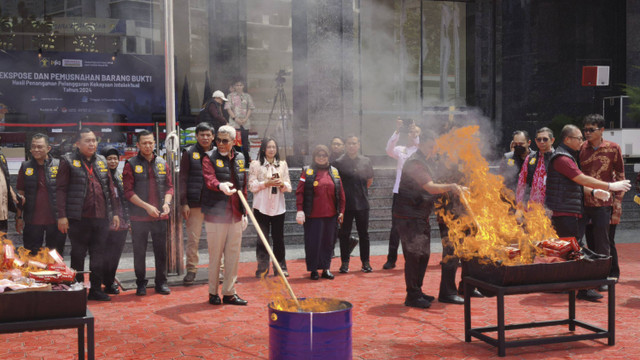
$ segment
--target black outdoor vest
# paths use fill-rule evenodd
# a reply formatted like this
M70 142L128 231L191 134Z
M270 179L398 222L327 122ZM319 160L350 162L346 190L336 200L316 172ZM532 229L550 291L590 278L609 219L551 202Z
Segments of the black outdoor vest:
M88 180L88 176L86 168L83 164L83 156L77 150L63 155L61 158L69 164L69 180L67 192L66 210L67 218L78 220L82 219L82 210L86 193ZM96 154L92 157L91 164L93 171L100 183L105 200L107 217L112 219L112 213L109 184L109 171L107 167L106 159L100 155Z
M0 151L0 168L4 175L6 184L7 193L10 194L10 176L7 162L5 157ZM12 212L16 212L16 205L12 200L12 198L9 194L8 201L8 210Z
M404 164L398 191L398 195L394 204L392 211L394 216L405 218L410 218L427 219L433 207L436 197L428 192L409 175L407 170L416 165L423 168L433 179L433 176L423 153L418 149L415 153L410 156Z
M123 182L122 177L122 173L116 169L113 170L110 170L112 175L112 179L115 185L118 196L118 200L119 200L122 211L122 216L120 219L120 229L122 229L124 224L126 224L129 220L129 202L125 200Z
M245 188L246 176L245 160L243 154L232 149L234 156L232 161L228 155L222 156L218 152L215 148L207 153L214 169L216 177L219 182L230 182L234 184L233 188L240 192ZM202 196L202 211L206 214L217 216L224 216L226 212L228 203L231 201L231 197L226 195L222 192L205 189ZM231 179L230 165L234 166L235 179ZM241 211L245 208L240 203ZM230 164L231 160L234 164Z
M313 167L305 166L302 171L306 174L305 180L303 198L303 210L306 216L310 216L313 208L314 191L315 189L314 184L318 170ZM340 204L341 198L340 185L340 176L338 170L331 165L329 169L329 174L334 184L336 212L340 212Z
M38 171L39 167L37 161L31 159L22 163L21 168L24 172L24 189L26 201L24 205L24 211L23 215L25 223L30 224L37 205L38 180L39 176ZM53 218L57 220L56 209L56 198L55 193L56 185L56 181L59 165L59 160L48 156L44 163L46 187Z
M202 160L208 153L198 144L194 144L186 150L183 156L187 156L189 160L189 169L186 187L188 205L192 207L200 207L202 193L204 186L204 182L202 166Z
M127 160L131 167L134 180L134 192L139 198L145 202L149 202L149 166L152 165L157 193L159 206L158 210L162 213L162 206L167 187L166 185L167 177L167 169L165 160L155 155L153 160L149 163L139 152L137 155ZM148 216L147 212L141 207L131 204L129 211L132 216L144 217Z
M577 152L569 149L562 143L551 157L547 173L545 204L551 210L555 212L562 212L576 214L581 214L583 211L583 187L556 171L553 166L553 162L560 156L568 156L574 163L579 164L576 160L577 156Z

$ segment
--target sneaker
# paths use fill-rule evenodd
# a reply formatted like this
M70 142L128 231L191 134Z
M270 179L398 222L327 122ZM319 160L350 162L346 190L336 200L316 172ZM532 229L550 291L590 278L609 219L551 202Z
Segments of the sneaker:
M586 290L579 290L577 294L576 298L582 300L594 302L598 302L598 300L603 298L603 295L600 294L593 289L590 289Z
M362 265L362 272L368 273L372 272L372 268L369 263L368 261L364 261Z
M139 296L143 296L147 295L146 284L144 285L138 285L136 292L136 295Z
M387 270L392 269L394 269L396 267L395 262L388 261L383 265L383 269Z
M348 273L349 271L349 263L347 262L343 262L339 269L339 272L342 273Z
M109 286L105 286L104 291L107 294L111 294L116 295L120 293L120 291L117 284L115 283L114 283Z
M428 308L431 306L431 302L422 297L414 299L406 299L404 303L406 305L404 306L419 308Z
M162 284L158 286L157 284L155 287L155 292L159 294L165 295L169 295L171 292L171 291L167 284L165 283Z
M88 300L101 301L111 301L111 299L106 293L101 290L90 290L88 294Z
M187 273L183 279L183 284L186 286L191 285L194 283L196 276L196 272L187 272Z

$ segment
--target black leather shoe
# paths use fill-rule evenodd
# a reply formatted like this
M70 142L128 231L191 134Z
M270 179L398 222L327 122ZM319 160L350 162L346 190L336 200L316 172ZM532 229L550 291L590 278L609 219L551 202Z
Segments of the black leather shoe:
M383 265L383 269L387 270L392 269L394 269L396 265L395 266L395 262L388 261Z
M404 306L419 308L428 308L431 306L431 302L430 302L422 297L415 299L406 299L404 303L406 305Z
M215 295L209 294L209 304L216 305L221 305L222 302L220 297L216 294Z
M236 305L240 305L242 306L247 305L248 301L242 299L236 294L229 296L225 295L222 300L224 304Z
M187 272L187 273L183 279L183 284L186 286L192 285L194 283L196 276L196 272Z
M317 280L319 279L319 275L317 271L311 271L310 275L310 279L313 280Z
M479 291L477 290L479 289L474 289L471 295L471 297L480 298L484 298L485 296Z
M435 297L430 295L424 294L423 292L422 297L423 298L428 301L431 302L433 302L435 299Z
M146 285L138 285L136 292L136 295L139 296L143 296L147 295Z
M101 290L98 290L94 291L90 290L88 294L88 300L103 301L111 301L111 299L106 293Z
M461 297L457 295L450 295L448 296L438 297L438 301L442 303L459 304L464 304L464 299Z
M323 278L327 279L332 280L334 279L334 275L327 269L322 272L322 278Z
M155 292L164 295L168 295L172 292L171 291L167 284L165 283L158 286L156 284L155 291Z
M584 300L592 302L599 302L598 300L603 298L603 295L599 294L599 293L592 289L587 289L589 290L579 290L576 297L577 299Z
M349 271L349 263L344 261L339 269L339 273L348 273Z
M104 291L107 295L108 294L116 295L120 293L120 291L117 284L115 283L114 283L110 286L105 286Z
M361 267L362 272L368 273L372 272L372 267L370 265L368 261L367 261L362 264L362 269Z

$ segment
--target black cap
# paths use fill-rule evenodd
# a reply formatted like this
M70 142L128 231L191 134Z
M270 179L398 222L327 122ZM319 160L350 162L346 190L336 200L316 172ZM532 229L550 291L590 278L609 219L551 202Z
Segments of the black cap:
M111 155L115 155L120 156L120 155L117 149L111 146L105 146L101 151L101 155L105 157L107 157Z

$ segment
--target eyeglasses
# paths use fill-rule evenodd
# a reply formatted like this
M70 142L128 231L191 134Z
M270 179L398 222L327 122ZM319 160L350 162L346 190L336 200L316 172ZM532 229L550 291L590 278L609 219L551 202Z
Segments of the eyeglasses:
M597 128L583 128L583 132L586 134L587 133L592 133L598 130Z
M317 154L316 157L328 158L328 155L324 153L319 153L321 154Z
M540 142L545 143L549 141L551 139L549 138L544 137L542 138L538 138L534 139L537 141L535 142Z
M216 143L221 144L222 144L226 145L230 143L232 141L229 139L223 139L217 138L215 139Z
M580 136L568 136L569 138L576 139L579 141L582 141L580 142L584 141L584 137Z

